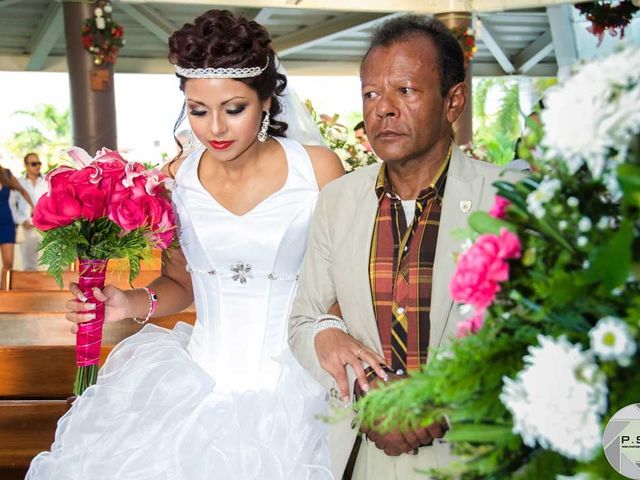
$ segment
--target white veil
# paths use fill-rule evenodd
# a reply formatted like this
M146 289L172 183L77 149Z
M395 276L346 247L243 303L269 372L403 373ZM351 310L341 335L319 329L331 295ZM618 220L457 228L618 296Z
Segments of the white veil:
M279 99L282 107L282 112L278 115L278 119L287 123L288 127L286 134L287 137L295 140L304 145L318 145L327 146L326 142L322 136L318 127L311 114L307 108L297 95L288 82L286 87L282 95ZM278 72L288 77L282 64L278 58Z

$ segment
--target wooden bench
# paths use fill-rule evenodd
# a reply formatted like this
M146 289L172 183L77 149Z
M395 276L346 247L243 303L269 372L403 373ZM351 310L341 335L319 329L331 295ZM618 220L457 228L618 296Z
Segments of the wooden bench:
M12 291L59 291L61 290L54 278L46 272L36 271L10 271L8 275L8 279L5 283L5 289ZM125 289L133 287L139 287L147 285L160 275L160 271L150 270L142 270L131 285L129 285L128 272L114 271L108 271L106 281L107 284L112 284L120 288ZM75 271L67 271L62 275L65 288L72 282L78 282L78 273Z
M19 313L64 312L66 309L65 305L67 301L73 298L70 292L66 290L44 291L39 292L19 291L0 291L0 313ZM191 306L186 311L193 312L195 307Z
M34 455L50 449L58 419L67 411L67 398L71 396L76 369L74 349L75 337L69 330L70 324L64 317L64 304L70 297L69 291L49 291L35 292L0 292L0 480L23 479ZM122 339L136 332L143 327L130 320L106 324L104 328L104 338L101 356L103 361L114 346ZM189 311L169 317L154 319L154 324L171 329L178 320L193 324L196 318L191 306Z

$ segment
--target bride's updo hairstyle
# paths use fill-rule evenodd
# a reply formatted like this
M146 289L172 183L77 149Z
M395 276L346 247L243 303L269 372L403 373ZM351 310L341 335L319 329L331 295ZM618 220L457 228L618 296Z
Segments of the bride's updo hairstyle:
M263 26L240 15L236 15L226 10L209 10L195 19L193 24L187 23L169 38L169 60L172 64L185 68L248 68L255 67L266 68L260 75L249 78L236 78L257 92L258 98L263 102L271 97L269 136L286 136L287 124L276 119L282 108L277 96L282 94L287 84L286 76L277 72L276 56L271 44L271 40L267 31ZM189 79L177 74L180 79L180 88L184 93L184 85ZM187 115L184 108L176 124L176 129ZM176 138L178 145L182 147Z

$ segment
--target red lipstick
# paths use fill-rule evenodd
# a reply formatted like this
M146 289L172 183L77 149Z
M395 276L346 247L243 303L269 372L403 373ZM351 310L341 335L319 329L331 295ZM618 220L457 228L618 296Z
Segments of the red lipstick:
M224 150L230 147L234 142L235 141L215 141L213 140L208 143L213 147L211 148L213 148L217 150Z

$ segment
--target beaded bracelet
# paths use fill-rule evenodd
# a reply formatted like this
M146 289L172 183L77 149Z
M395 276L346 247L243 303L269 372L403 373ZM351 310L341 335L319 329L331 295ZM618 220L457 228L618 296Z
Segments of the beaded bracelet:
M335 315L328 314L324 314L317 318L313 328L313 340L315 340L315 337L321 332L327 329L332 328L336 328L348 334L348 330L346 324L343 319Z
M152 315L156 312L157 306L158 298L154 290L150 288L146 287L140 288L147 293L150 303L148 311L146 317L142 320L135 317L132 318L133 321L141 325L146 324L150 319Z

